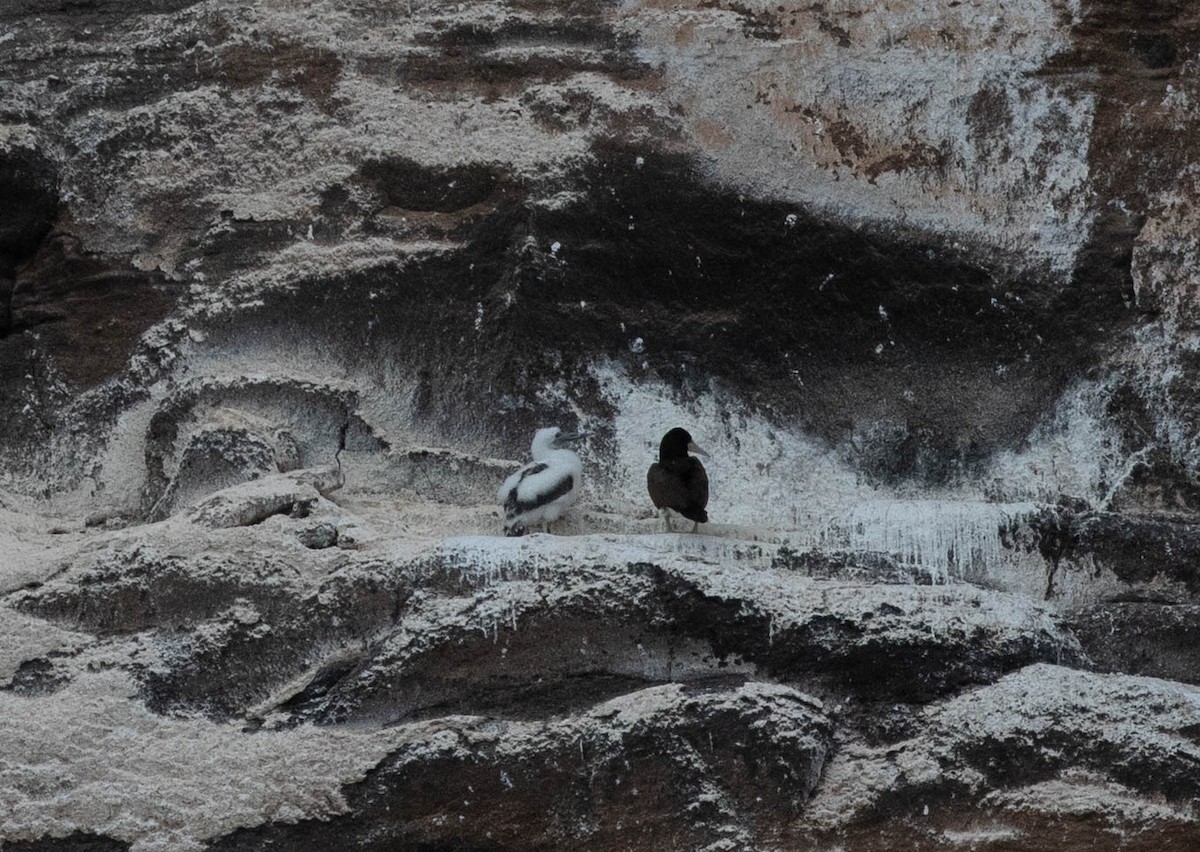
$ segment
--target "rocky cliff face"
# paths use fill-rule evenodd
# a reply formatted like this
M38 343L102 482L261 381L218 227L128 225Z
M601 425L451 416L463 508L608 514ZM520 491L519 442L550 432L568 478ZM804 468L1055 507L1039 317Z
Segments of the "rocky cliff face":
M0 834L3 849L871 849L1190 848L1200 837L1194 802L1200 794L1200 442L1197 163L1200 15L1186 3L1059 0L804 3L541 0L280 3L173 0L16 0L0 7ZM539 425L587 429L585 497L556 535L503 540L493 494ZM641 483L663 431L684 424L711 454L712 522L699 536L659 534Z

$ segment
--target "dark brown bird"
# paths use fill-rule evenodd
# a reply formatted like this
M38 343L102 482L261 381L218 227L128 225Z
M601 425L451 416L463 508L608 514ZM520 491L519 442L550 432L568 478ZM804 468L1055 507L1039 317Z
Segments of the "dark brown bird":
M689 451L707 457L707 453L696 445L689 433L684 429L676 427L667 432L660 443L659 460L650 466L647 477L647 486L651 499L663 518L666 530L673 530L669 510L673 510L695 523L691 532L696 532L699 523L708 523L706 509L709 493L707 473L699 459L689 455Z

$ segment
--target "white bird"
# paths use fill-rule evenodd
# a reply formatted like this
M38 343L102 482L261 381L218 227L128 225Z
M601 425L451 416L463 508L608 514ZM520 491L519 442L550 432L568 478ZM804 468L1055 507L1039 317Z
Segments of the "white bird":
M508 477L500 487L497 496L505 511L504 533L508 536L522 536L533 523L543 522L548 533L550 524L559 518L578 498L582 480L582 465L578 455L566 446L585 437L587 433L567 433L556 427L538 429L533 438L531 449L533 460Z

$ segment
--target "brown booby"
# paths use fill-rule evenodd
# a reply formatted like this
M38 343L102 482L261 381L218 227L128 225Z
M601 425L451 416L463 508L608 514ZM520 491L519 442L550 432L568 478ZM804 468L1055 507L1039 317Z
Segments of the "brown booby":
M659 460L650 466L647 477L647 485L650 497L662 516L667 530L673 529L668 511L673 510L695 523L691 532L696 532L699 524L709 522L706 510L709 493L707 474L700 460L690 455L688 451L707 457L707 453L696 445L689 433L684 429L676 427L667 432L660 443Z

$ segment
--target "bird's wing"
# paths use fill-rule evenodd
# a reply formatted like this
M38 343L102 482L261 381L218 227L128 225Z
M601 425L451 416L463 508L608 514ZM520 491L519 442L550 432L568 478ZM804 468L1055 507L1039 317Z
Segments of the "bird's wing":
M519 469L509 476L500 487L497 494L497 499L502 503L506 503L514 494L519 485L529 476L541 473L548 469L548 465L541 462L532 462Z
M689 513L706 508L708 498L708 478L702 464L690 456L687 460L674 460L670 462L653 464L648 471L647 480L648 490L652 500L657 508L668 507L683 513Z
M701 462L693 457L691 468L688 475L688 489L692 505L696 509L705 509L709 498L709 483L706 471Z
M647 479L648 490L653 502L657 508L667 507L672 508L679 508L685 506L687 502L687 491L686 484L682 478L661 463L655 463L649 469Z
M505 500L505 508L508 513L520 514L548 504L562 497L571 491L575 483L573 474L570 470L554 469L545 464L530 465L527 473L520 478L515 487L510 491Z

